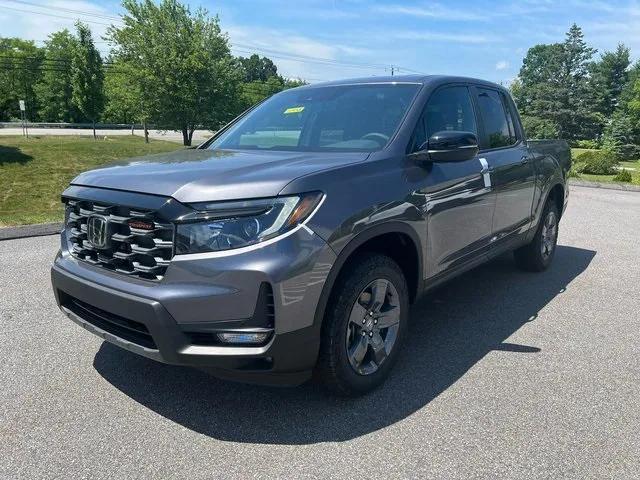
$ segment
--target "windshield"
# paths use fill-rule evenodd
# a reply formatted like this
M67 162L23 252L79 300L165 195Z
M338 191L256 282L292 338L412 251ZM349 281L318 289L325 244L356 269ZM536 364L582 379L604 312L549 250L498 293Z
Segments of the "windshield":
M284 91L270 98L251 111L214 141L209 148L220 149L262 149L300 151L374 151L383 148L395 132L420 87L420 84L401 84L387 83L317 87Z

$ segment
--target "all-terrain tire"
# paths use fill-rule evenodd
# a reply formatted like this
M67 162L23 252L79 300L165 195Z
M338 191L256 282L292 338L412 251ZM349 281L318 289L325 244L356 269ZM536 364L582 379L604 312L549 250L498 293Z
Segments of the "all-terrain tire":
M323 322L321 344L316 373L323 385L333 393L343 396L358 396L370 391L385 381L396 360L404 339L408 321L409 299L407 282L399 265L389 257L375 253L364 253L358 255L345 266L333 288ZM385 290L388 299L392 299L399 307L399 321L393 335L395 339L386 356L375 371L367 374L359 373L352 364L354 358L349 355L347 344L354 334L353 329L358 328L349 322L357 302L361 305L362 296L373 282L387 282L393 285ZM368 334L368 330L358 330L358 334L366 338ZM376 354L372 349L365 355ZM387 332L380 330L381 337Z
M559 214L554 199L548 199L541 216L539 224L534 237L530 243L514 251L514 256L517 266L525 271L538 272L546 270L552 262L556 249L558 234Z

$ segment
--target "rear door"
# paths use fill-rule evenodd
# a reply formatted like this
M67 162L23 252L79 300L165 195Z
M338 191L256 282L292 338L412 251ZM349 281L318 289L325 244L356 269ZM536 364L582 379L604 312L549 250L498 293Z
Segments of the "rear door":
M535 187L535 175L534 168L516 118L512 101L501 90L477 86L473 90L480 121L480 149L479 158L489 165L489 175L492 187L496 194L496 205L492 223L493 241L496 246L516 238L518 233L524 232L530 227L532 206Z
M418 167L423 174L425 183L413 194L425 199L425 213L427 230L427 263L428 277L433 278L474 261L483 259L490 245L492 220L494 208L494 194L485 184L482 162L476 157L462 162L435 162L423 167ZM451 130L468 131L478 135L477 123L470 91L466 84L442 86L430 96L414 133L411 151L415 151L435 132Z

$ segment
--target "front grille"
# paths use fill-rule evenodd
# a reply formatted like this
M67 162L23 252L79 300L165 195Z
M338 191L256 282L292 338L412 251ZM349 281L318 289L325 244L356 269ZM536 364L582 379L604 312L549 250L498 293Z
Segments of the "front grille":
M62 293L62 305L89 323L105 331L125 340L150 349L158 349L146 326L141 323L113 314L68 295Z
M92 264L120 273L150 280L162 280L173 255L173 239L174 231L173 224L159 221L152 211L139 210L123 206L109 205L81 200L67 200L66 227L69 239L72 243L71 254L77 258ZM99 216L107 220L107 245L103 248L98 248L88 240L87 222L91 216ZM129 224L144 225L149 229L137 228Z

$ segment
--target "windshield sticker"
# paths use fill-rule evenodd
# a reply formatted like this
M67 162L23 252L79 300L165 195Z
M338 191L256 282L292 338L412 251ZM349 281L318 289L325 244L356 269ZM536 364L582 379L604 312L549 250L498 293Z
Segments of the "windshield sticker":
M291 107L286 109L283 113L286 114L300 113L304 110L304 106L299 106L295 107Z

